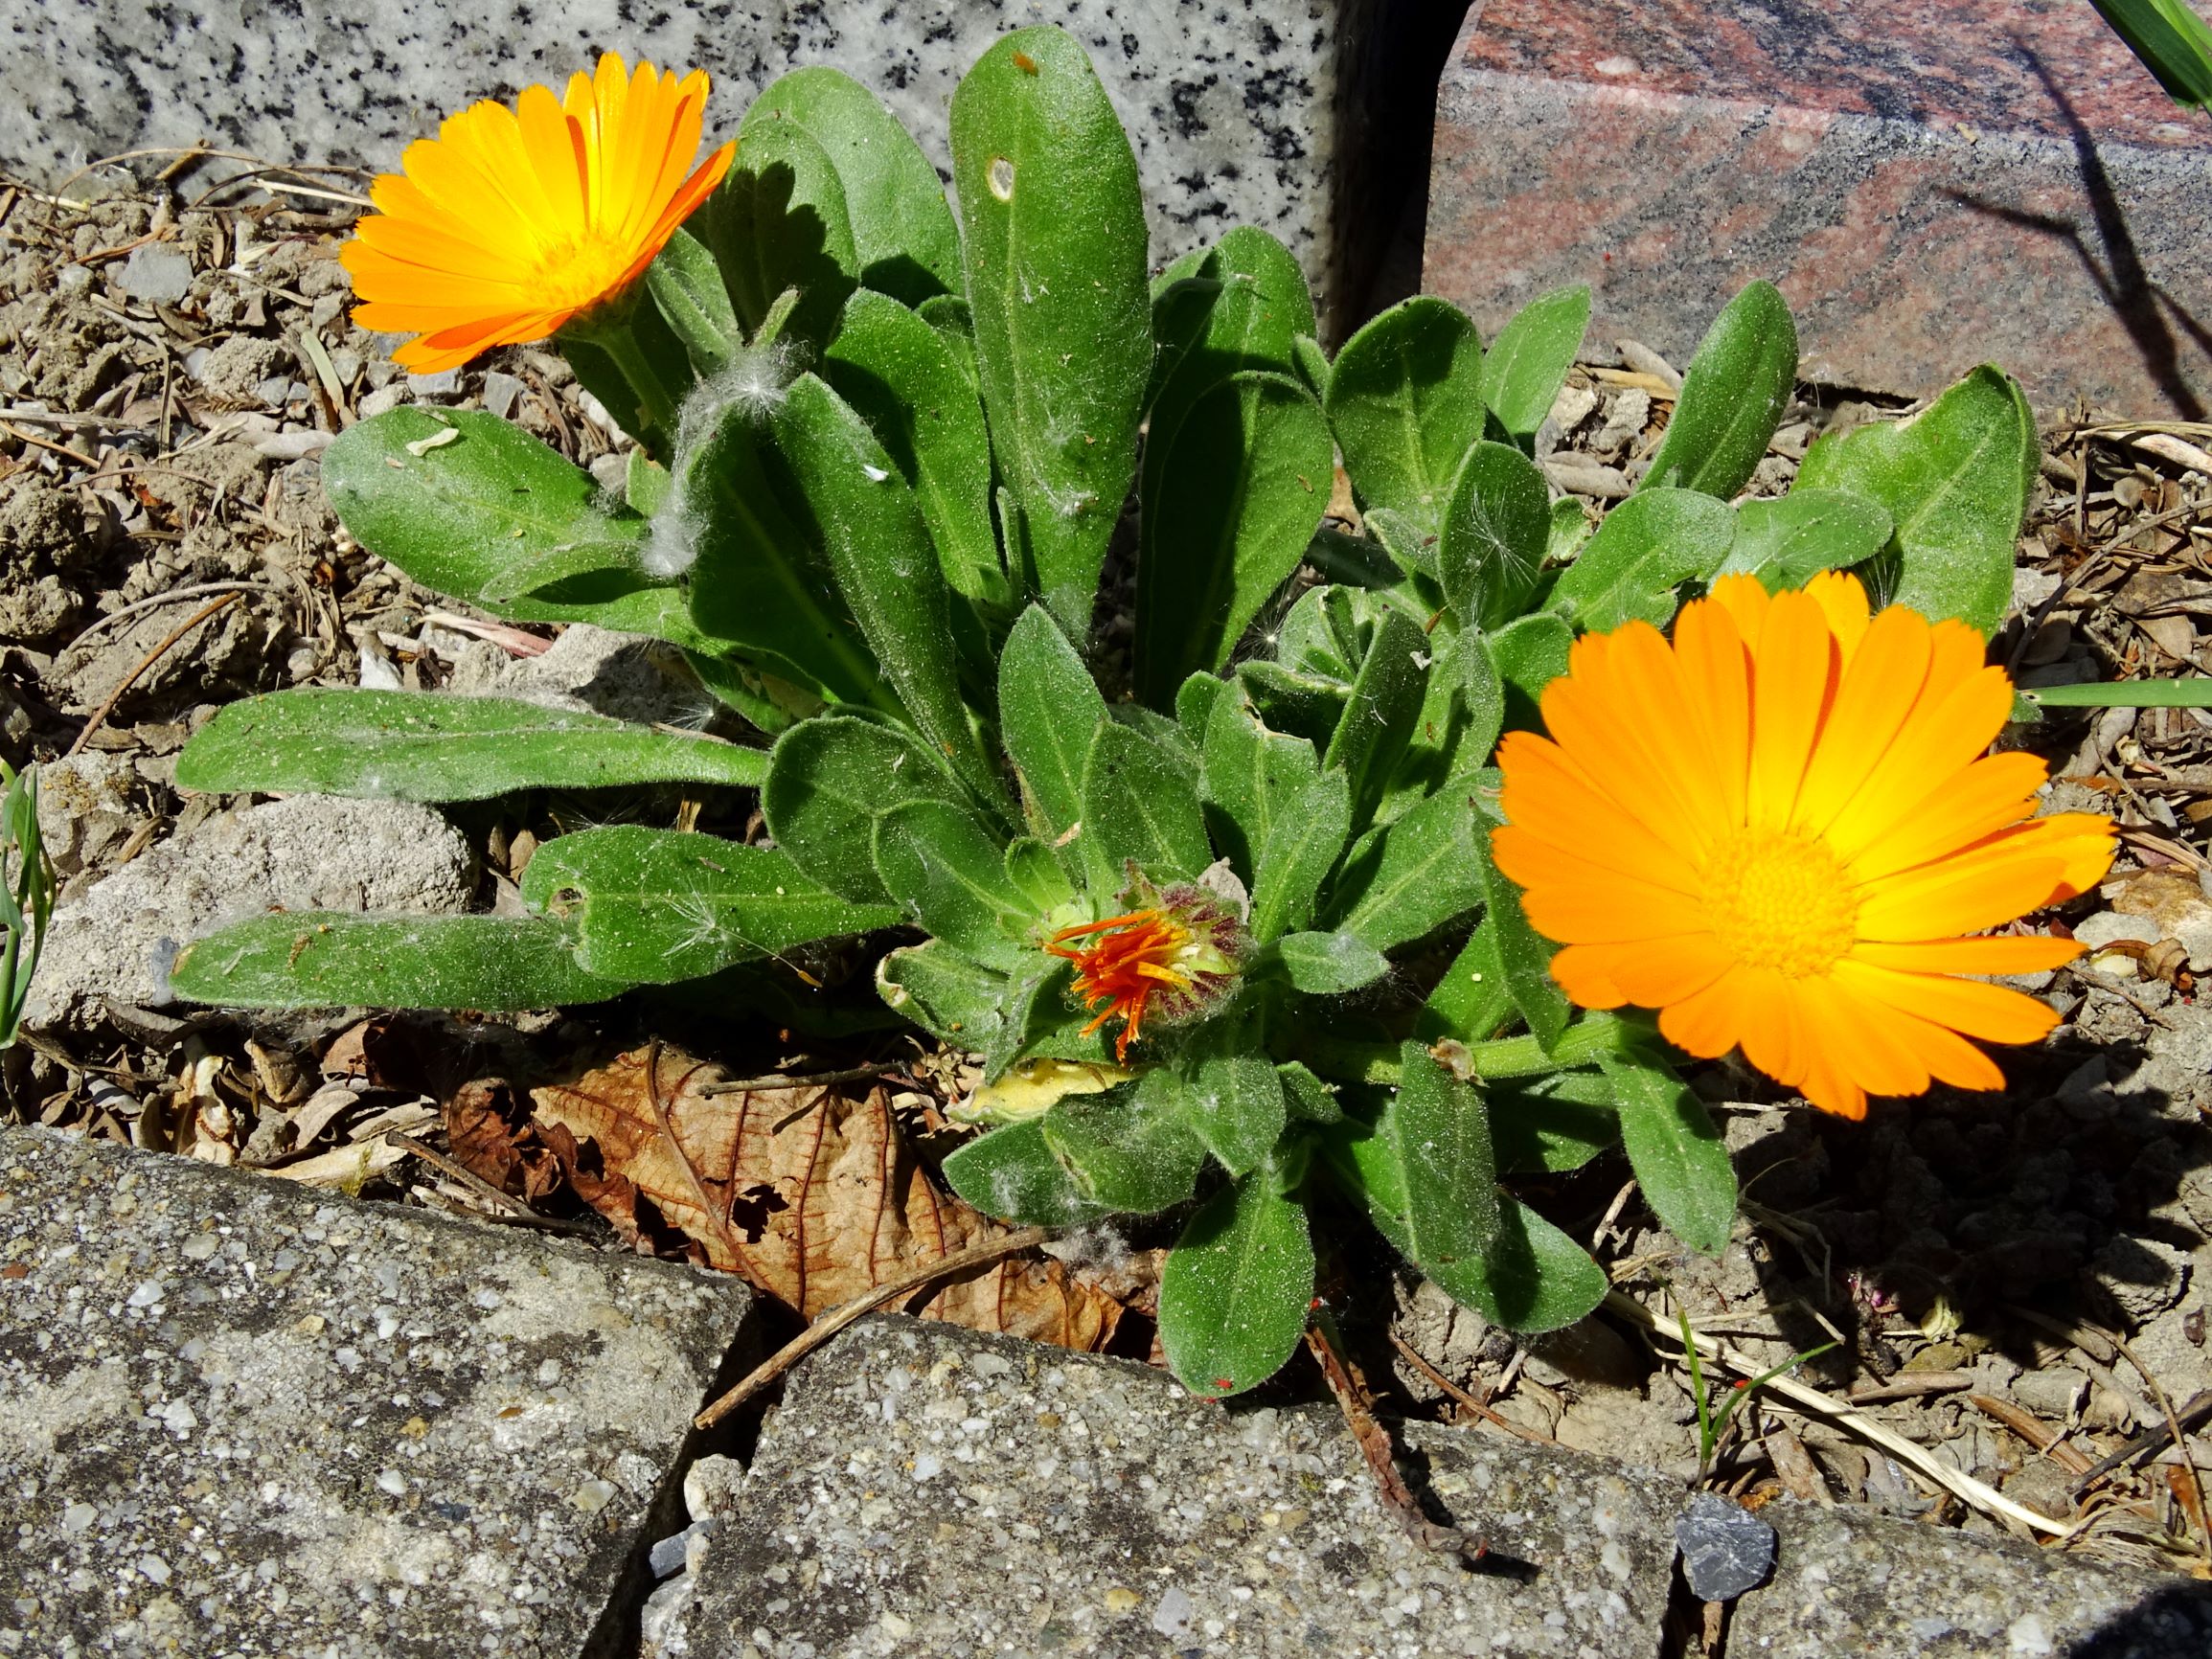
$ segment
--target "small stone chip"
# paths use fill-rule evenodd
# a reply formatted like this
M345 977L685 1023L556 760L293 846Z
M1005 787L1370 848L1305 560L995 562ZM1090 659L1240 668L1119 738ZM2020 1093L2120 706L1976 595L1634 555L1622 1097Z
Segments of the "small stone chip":
M1134 1591L1125 1587L1115 1586L1106 1591L1103 1600L1106 1610L1117 1615L1131 1612L1141 1605L1142 1598Z
M1778 1541L1773 1527L1732 1501L1709 1492L1697 1492L1676 1523L1675 1530L1686 1579L1693 1593L1709 1603L1730 1602L1764 1582L1773 1570Z

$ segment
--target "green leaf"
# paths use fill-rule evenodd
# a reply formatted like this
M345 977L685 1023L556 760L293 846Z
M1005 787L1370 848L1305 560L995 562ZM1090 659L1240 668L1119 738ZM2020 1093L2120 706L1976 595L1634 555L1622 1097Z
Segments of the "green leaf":
M1485 899L1487 858L1475 840L1476 815L1464 787L1448 787L1417 806L1356 852L1339 879L1334 904L1344 913L1336 925L1380 951L1419 939L1479 904Z
M679 227L645 272L652 301L684 348L696 374L703 378L720 373L745 346L744 335L712 253L697 239Z
M1236 680L1264 723L1271 729L1305 740L1320 748L1326 748L1340 722L1349 688L1339 679L1290 672L1275 663L1255 659L1237 665Z
M1807 454L1798 477L1799 489L1840 489L1867 498L1886 509L1896 525L1891 545L1899 565L1892 601L1933 619L1959 618L1988 636L2000 624L2010 603L2017 540L2038 467L2039 445L2032 412L2017 380L1985 364L1947 390L1930 407L1902 421L1868 425L1819 440Z
M911 307L961 287L959 237L937 172L907 130L868 89L838 70L821 65L791 70L769 84L749 107L740 127L741 141L773 120L792 124L812 139L832 166L841 184L859 281Z
M559 920L481 916L404 917L308 911L273 913L232 924L186 945L173 964L170 983L173 994L190 1001L248 1008L369 1007L511 1011L604 1001L628 989L628 982L593 976L577 963L573 929Z
M1423 709L1430 658L1429 642L1420 626L1395 608L1383 611L1373 627L1370 643L1323 761L1326 768L1343 771L1350 786L1353 821L1362 821L1371 815L1412 739Z
M1700 1102L1662 1061L1600 1055L1599 1063L1615 1098L1622 1138L1643 1194L1663 1224L1688 1246L1707 1256L1718 1256L1729 1242L1737 1206L1737 1182L1722 1136Z
M1106 718L1106 706L1090 673L1049 613L1034 604L1015 623L1001 654L999 685L1000 734L1018 775L1034 826L1048 838L1057 840L1083 818L1083 778L1093 741Z
M1314 1257L1304 1208L1278 1192L1271 1168L1252 1170L1215 1195L1194 1216L1166 1260L1159 1295L1159 1334L1170 1365L1185 1389L1210 1398L1246 1391L1272 1376L1299 1343L1307 1321L1313 1287Z
M1440 782L1489 759L1503 730L1509 712L1508 694L1489 640L1475 630L1462 630L1434 639L1437 663L1432 672L1429 699L1424 711L1425 741L1438 757L1432 778ZM1445 693L1454 694L1465 723L1454 717L1453 704L1442 699ZM1446 734L1442 741L1428 736L1441 726Z
M874 832L874 861L885 888L915 924L978 961L1011 969L1037 964L1033 936L1040 914L1006 873L1004 845L967 810L941 801L917 800L890 807L877 817Z
M1352 934L1302 932L1284 935L1275 944L1289 982L1298 991L1319 995L1342 994L1361 989L1389 971L1390 963L1383 954Z
M1566 1028L1571 1007L1548 970L1558 946L1536 932L1524 914L1518 887L1498 869L1489 854L1489 837L1494 823L1486 816L1473 834L1481 854L1486 911L1483 926L1490 932L1509 996L1545 1051L1551 1050Z
M1201 747L1213 708L1221 695L1229 690L1229 682L1215 674L1200 672L1192 674L1177 691L1175 713L1176 720L1190 742Z
M1188 414L1198 399L1235 373L1257 370L1297 376L1296 340L1314 331L1314 312L1303 271L1288 249L1267 232L1247 225L1232 228L1155 301L1154 314L1162 326L1154 375L1157 388L1149 400L1150 439L1142 462L1142 494L1148 503L1157 498L1162 466Z
M1018 1224L1068 1229L1088 1224L1111 1213L1109 1207L1086 1198L1046 1140L1042 1119L1034 1119L996 1129L956 1149L940 1166L947 1184L960 1198L986 1214Z
M1249 927L1256 942L1265 944L1310 922L1314 913L1320 891L1343 853L1354 822L1349 782L1342 772L1332 770L1307 781L1282 810L1275 811L1258 853Z
M2212 30L2186 0L2090 0L2097 10L2177 102L2200 108L2212 102Z
M2178 680L2145 679L2121 682L2087 683L2022 689L2018 694L2033 706L2047 707L2147 708L2157 707L2212 708L2212 676Z
M1584 631L1608 632L1633 619L1664 625L1676 613L1675 588L1683 580L1709 576L1725 559L1734 534L1735 517L1725 503L1702 492L1682 489L1644 489L1615 507L1553 588L1546 605L1566 615Z
M1133 151L1082 48L1071 35L1047 26L1004 34L964 79L951 102L951 148L979 374L1000 472L1017 508L1021 570L1028 585L1071 633L1086 632L1108 540L1134 477L1137 429L1152 359L1146 217Z
M1510 1194L1499 1194L1496 1236L1482 1254L1425 1266L1423 1271L1452 1298L1510 1330L1538 1333L1570 1325L1600 1304L1610 1284L1605 1273L1572 1239ZM1321 1144L1340 1180L1364 1202L1377 1230L1402 1255L1414 1259L1402 1164L1375 1123L1355 1118L1326 1134Z
M1131 728L1109 720L1097 731L1085 768L1082 838L1094 890L1121 892L1130 864L1154 880L1196 877L1213 859L1193 781L1163 749Z
M946 337L911 309L864 288L848 299L838 333L825 353L822 373L839 396L862 419L917 495L946 581L954 591L987 609L1004 609L1013 591L1002 565L991 515L991 456L988 431L970 374L965 371Z
M792 121L766 119L741 124L729 173L685 226L713 253L736 315L749 336L758 336L786 290L796 290L800 301L779 333L817 343L831 335L845 299L857 282L860 268L847 192L835 163L822 146Z
M1007 878L1028 903L1034 916L1042 917L1073 900L1076 896L1067 874L1054 850L1046 843L1029 836L1017 837L1007 846L1003 865Z
M1500 1208L1487 1106L1476 1089L1453 1077L1418 1042L1407 1041L1401 1047L1401 1080L1374 1125L1375 1156L1390 1161L1395 1188L1402 1196L1403 1252L1425 1271L1444 1270L1485 1255L1498 1239Z
M736 962L777 953L814 940L897 925L901 916L893 905L855 905L808 879L785 852L707 835L615 825L560 836L542 844L528 865L520 889L531 907L572 921L577 931L576 962L588 972L631 983L666 984L704 976Z
M1326 402L1333 376L1333 372L1329 359L1317 340L1309 335L1300 334L1292 340L1291 356L1295 375L1316 400Z
M698 627L713 637L735 642L763 665L834 700L902 714L855 622L832 589L824 557L810 540L808 509L757 409L739 399L712 414L676 457L673 500L655 522L662 544L689 557L691 607Z
M647 633L711 653L722 647L694 625L681 588L648 578L641 562L650 530L646 518L610 503L589 474L519 428L485 412L402 407L359 422L339 436L323 456L323 479L332 506L354 539L426 587L518 621L587 621L610 629Z
M315 688L278 693L227 705L191 739L177 758L177 782L183 788L207 791L309 792L426 802L476 801L518 789L604 787L657 783L757 785L766 778L766 753L700 738L671 735L597 715L551 709L521 701L439 693Z
M702 686L715 699L735 710L764 734L774 738L802 718L823 712L823 699L801 687L765 672L739 657L715 656L696 651L685 651L686 662Z
M1488 637L1489 654L1508 693L1511 716L1521 725L1534 725L1538 701L1548 683L1566 672L1574 632L1559 616L1546 612L1535 612L1516 621Z
M667 461L676 439L682 404L696 383L696 371L688 350L651 297L648 283L635 283L564 323L553 335L553 347L567 362L582 388L601 401L617 425L656 460Z
M805 721L782 736L772 753L762 803L773 839L812 879L854 902L888 902L890 898L878 877L873 860L872 825L877 814L905 801L927 799L967 806L960 788L924 746L905 732L847 716L829 716Z
M1008 1038L1009 1013L1016 992L1010 975L971 961L945 941L932 940L923 944L891 951L877 963L876 988L885 1005L955 1049L983 1053L1004 1045Z
M1473 325L1458 308L1440 299L1419 295L1380 313L1356 332L1339 352L1331 372L1328 418L1362 511L1384 508L1402 514L1423 535L1437 534L1462 459L1484 430L1483 354Z
M1611 1089L1603 1077L1589 1072L1570 1071L1489 1084L1487 1090L1494 1146L1500 1173L1567 1173L1621 1142L1621 1130Z
M1545 562L1555 565L1564 565L1577 557L1596 527L1582 502L1575 497L1567 496L1552 503L1551 523Z
M982 801L993 799L999 788L995 767L982 751L963 702L950 633L947 595L918 501L863 421L824 381L808 374L792 383L775 418L782 453L798 481L840 591L914 725Z
M1319 773L1319 761L1311 743L1266 730L1240 686L1219 682L1223 690L1212 700L1201 744L1200 790L1215 842L1248 887L1255 879L1259 856L1277 820L1297 802Z
M1551 512L1549 488L1540 469L1520 451L1508 445L1485 442L1471 447L1453 484L1437 551L1437 565L1445 594L1465 625L1495 628L1522 614L1533 595L1548 548Z
M1713 575L1756 574L1769 592L1799 588L1821 571L1852 567L1877 556L1889 541L1893 528L1888 512L1875 501L1838 489L1798 489L1783 498L1746 500L1736 507L1736 528L1729 554Z
M1498 928L1493 920L1485 917L1431 993L1417 1023L1417 1034L1428 1042L1448 1038L1471 1044L1488 1041L1497 1036L1516 1010L1498 949Z
M1289 1121L1328 1125L1344 1122L1344 1114L1336 1100L1334 1089L1301 1062L1291 1061L1278 1065L1277 1070L1284 1091Z
M1334 466L1328 424L1318 405L1296 382L1281 375L1246 371L1230 376L1196 400L1175 430L1153 492L1146 498L1135 620L1135 683L1142 701L1166 710L1189 672L1220 669L1261 605L1294 571L1326 508Z
M1100 1093L1062 1096L1043 1116L1044 1140L1069 1170L1082 1195L1114 1212L1150 1215L1168 1209L1191 1195L1204 1156L1204 1148L1188 1124L1181 1085L1170 1072L1154 1069L1138 1081Z
M1532 301L1508 321L1494 339L1483 360L1480 387L1482 400L1507 433L1525 449L1533 446L1535 436L1560 394L1588 325L1591 300L1589 288L1579 285L1552 291Z
M1200 1060L1194 1076L1180 1088L1186 1120L1207 1148L1231 1175L1240 1175L1257 1167L1273 1151L1288 1120L1284 1086L1273 1062L1260 1053L1212 1056Z
M1744 489L1762 459L1794 390L1797 356L1796 329L1786 302L1771 284L1756 280L1738 293L1712 325L1687 369L1672 420L1638 489L1688 489L1726 501Z

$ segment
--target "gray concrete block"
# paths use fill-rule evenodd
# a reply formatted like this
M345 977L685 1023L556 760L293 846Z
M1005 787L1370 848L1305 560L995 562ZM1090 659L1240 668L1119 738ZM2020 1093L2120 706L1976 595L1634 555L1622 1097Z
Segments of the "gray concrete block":
M1388 26L1428 11L1410 0L782 0L738 8L694 0L650 9L616 0L456 8L438 0L267 7L262 0L216 0L191 8L149 7L141 0L0 0L0 26L15 48L0 65L0 165L49 184L88 159L150 146L212 143L278 161L397 166L401 148L474 99L510 96L534 80L559 84L605 47L714 75L708 137L727 137L755 92L791 66L832 63L881 94L948 177L947 108L957 79L1002 32L1044 21L1069 28L1087 48L1134 142L1152 210L1155 258L1165 261L1240 222L1273 230L1302 258L1317 287L1357 290L1378 258L1400 198L1350 159L1375 133L1425 126L1433 79L1410 90Z
M735 1280L426 1213L336 1199L280 1182L31 1129L0 1130L0 1490L6 1497L0 1653L270 1656L558 1655L584 1653L628 1562L649 1541L689 1425L753 1303Z
M1667 1595L1679 1486L1655 1474L1477 1433L1414 1425L1408 1439L1434 1492L1455 1520L1535 1572L1471 1570L1415 1545L1377 1502L1373 1478L1334 1409L1231 1409L1192 1398L1161 1372L895 1317L857 1326L794 1374L730 1514L701 1545L691 1585L655 1596L658 1652L759 1659L903 1653L1021 1655L1516 1655L1653 1659Z
M1726 1647L1731 1659L1830 1659L1844 1653L1915 1655L1919 1659L2203 1659L2212 1653L2212 1587L2177 1577L2154 1578L2103 1568L2051 1549L1999 1541L1840 1507L1829 1511L1784 1498L1759 1511L1781 1534L1774 1579L1736 1602Z

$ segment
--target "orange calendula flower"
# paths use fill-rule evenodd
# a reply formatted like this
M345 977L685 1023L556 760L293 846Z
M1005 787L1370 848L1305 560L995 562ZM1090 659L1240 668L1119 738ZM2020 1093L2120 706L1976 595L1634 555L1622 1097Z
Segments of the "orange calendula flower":
M403 174L381 174L370 193L377 213L363 219L340 255L361 301L353 319L364 329L419 335L395 352L397 362L418 374L455 368L492 346L539 340L633 282L723 177L736 147L726 143L686 177L698 148L708 80L701 70L681 77L642 62L632 75L619 55L608 53L592 75L573 75L563 97L541 85L526 88L513 107L486 100L445 120L438 139L417 141L402 155Z
M1076 965L1075 991L1096 1013L1083 1031L1086 1037L1117 1015L1125 1022L1116 1041L1116 1060L1125 1060L1130 1044L1139 1039L1148 1011L1169 1020L1184 1018L1219 995L1238 971L1243 940L1241 927L1211 892L1186 883L1153 892L1140 880L1139 895L1156 899L1153 905L1058 931L1042 948Z
M1672 642L1641 622L1576 642L1567 673L1541 697L1548 737L1516 732L1501 747L1506 825L1493 838L1497 865L1524 889L1529 920L1563 947L1551 970L1570 998L1586 1007L1653 1006L1670 1041L1703 1057L1741 1047L1748 1061L1832 1113L1862 1117L1867 1094L1919 1094L1934 1079L1973 1089L2004 1086L1998 1067L1965 1038L2018 1044L2044 1036L2058 1016L2030 996L1971 978L2048 970L2079 954L2073 942L2036 936L1973 936L2094 885L2114 850L2109 820L2087 813L2033 817L2045 765L2027 753L1984 754L2009 716L2013 689L1972 628L1892 605L1875 616L1857 579L1833 573L1771 599L1752 577L1728 577L1680 613Z

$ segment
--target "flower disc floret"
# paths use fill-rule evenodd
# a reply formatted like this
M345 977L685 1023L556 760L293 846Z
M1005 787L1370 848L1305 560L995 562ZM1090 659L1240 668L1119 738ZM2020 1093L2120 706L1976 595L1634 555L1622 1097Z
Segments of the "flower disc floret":
M340 255L361 301L353 317L365 330L417 334L393 354L400 366L424 375L457 367L490 347L544 339L581 313L627 290L719 182L734 157L735 143L722 146L694 170L709 83L703 71L679 76L642 62L632 74L619 55L608 53L592 75L573 75L563 96L543 85L527 88L513 107L487 100L445 119L437 139L418 141L404 151L401 173L380 175L370 192L377 212L364 218Z
M2080 953L2073 941L1986 932L2095 885L2114 848L2109 820L2090 814L2034 815L2046 768L2033 755L1986 752L2010 714L2013 688L1973 629L1892 605L1875 616L1856 578L1832 574L1770 598L1754 578L1731 576L1680 612L1672 641L1642 622L1576 642L1566 673L1543 693L1545 734L1513 733L1500 749L1505 824L1493 837L1497 865L1523 888L1531 923L1562 945L1551 970L1570 998L1588 1008L1653 1007L1669 1040L1701 1057L1740 1048L1750 1062L1831 1112L1862 1116L1868 1094L1916 1094L1937 1079L1964 1087L2001 1088L2002 1073L1967 1038L2018 1044L2041 1038L2058 1018L2043 1003L1980 979L2051 969Z

